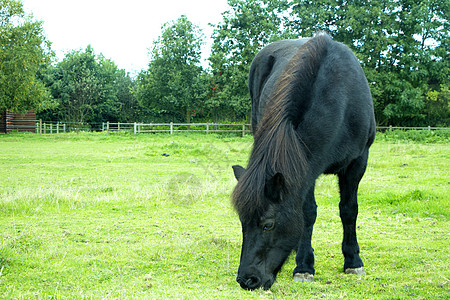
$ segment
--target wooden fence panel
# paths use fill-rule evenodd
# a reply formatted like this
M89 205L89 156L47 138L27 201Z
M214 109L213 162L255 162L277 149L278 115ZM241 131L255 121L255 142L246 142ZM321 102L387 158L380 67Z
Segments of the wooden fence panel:
M32 110L22 114L20 113L15 113L11 111L7 110L0 114L0 132L7 133L12 131L27 132L36 132L36 112Z

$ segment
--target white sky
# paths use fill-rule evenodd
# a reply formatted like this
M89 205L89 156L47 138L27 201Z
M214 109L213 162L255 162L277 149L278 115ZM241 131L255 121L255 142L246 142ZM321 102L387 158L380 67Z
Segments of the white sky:
M75 1L53 0L22 0L26 13L32 13L35 19L44 21L44 30L48 40L52 42L52 47L60 61L66 52L75 49L85 49L87 45L91 44L95 52L113 60L119 67L133 74L147 68L149 60L148 51L152 46L154 40L161 35L161 27L164 23L175 20L184 14L192 22L203 30L207 44L203 50L203 58L209 57L212 29L207 23L218 24L222 19L221 14L228 9L227 0L127 0L123 1L111 0L79 0Z

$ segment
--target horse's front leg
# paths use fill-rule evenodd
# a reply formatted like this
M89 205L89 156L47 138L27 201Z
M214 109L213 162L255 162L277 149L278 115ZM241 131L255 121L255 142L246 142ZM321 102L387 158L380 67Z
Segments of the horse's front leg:
M348 274L365 274L364 266L359 254L360 250L357 240L356 231L356 223L358 212L357 194L359 183L365 171L367 164L368 150L364 155L355 160L343 171L338 174L341 199L339 206L340 210L340 216L343 226L343 235L342 250L344 257L344 272Z
M311 242L314 224L316 220L317 214L317 206L315 201L314 192L314 185L308 193L304 201L303 207L304 225L304 231L300 242L299 243L297 251L296 260L297 265L294 271L294 281L303 282L313 282L314 280L315 269L314 268L314 250L312 247Z

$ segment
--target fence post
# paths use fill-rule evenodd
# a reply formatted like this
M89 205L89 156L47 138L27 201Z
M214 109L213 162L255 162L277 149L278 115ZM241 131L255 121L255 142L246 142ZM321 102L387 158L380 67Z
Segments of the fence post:
M170 134L173 134L173 122L171 122L170 125Z
M242 130L242 137L246 136L245 135L245 123L243 123Z
M63 126L63 130L65 134L66 132L66 125L64 122Z
M118 133L120 130L120 122L116 123L118 124Z
M42 119L40 119L39 122L39 134L42 134Z
M389 126L389 131L390 131L394 130L392 129L392 125Z
M137 132L137 124L138 123L134 122L134 132L135 136Z
M105 128L105 124L103 121L102 123L102 131L103 133Z
M209 131L209 123L207 123L206 126L206 132L208 135Z
M109 120L107 123L107 135L109 135Z
M56 133L59 134L59 120L56 125L57 126L56 129Z
M431 131L431 126L428 126L428 130Z

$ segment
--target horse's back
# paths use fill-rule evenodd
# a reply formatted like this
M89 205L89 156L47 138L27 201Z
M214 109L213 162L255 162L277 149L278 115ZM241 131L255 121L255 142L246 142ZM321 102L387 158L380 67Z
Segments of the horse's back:
M320 47L325 47L323 56L316 64L317 71L310 81L298 82L299 85L306 84L311 92L306 98L302 95L293 95L295 105L300 108L295 126L299 136L309 152L313 152L311 163L316 164L318 173L326 172L335 173L352 159L356 159L364 151L368 149L374 138L375 132L375 123L372 99L367 81L359 62L351 50L347 46L329 39ZM249 79L249 87L252 100L252 124L254 132L265 112L265 108L270 100L272 93L276 90L279 79L285 70L287 64L294 56L310 39L287 40L274 43L263 49L255 58L252 64ZM304 60L310 59L305 56Z

